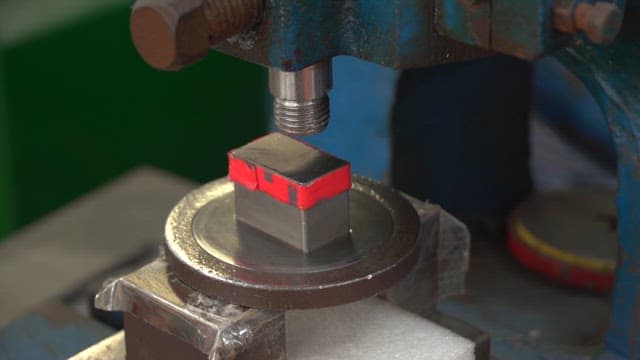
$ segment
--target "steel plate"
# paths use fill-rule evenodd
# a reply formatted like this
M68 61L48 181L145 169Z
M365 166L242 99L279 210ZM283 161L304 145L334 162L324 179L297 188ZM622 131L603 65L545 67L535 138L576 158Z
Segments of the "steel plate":
M373 181L354 176L350 197L351 236L310 254L305 255L256 230L237 224L234 218L233 184L226 179L216 180L194 191L181 200L171 212L166 225L166 237L167 259L173 270L185 283L212 297L231 303L258 308L273 309L299 309L331 306L359 300L376 294L388 288L405 276L415 265L418 253L419 219L413 207L398 193Z

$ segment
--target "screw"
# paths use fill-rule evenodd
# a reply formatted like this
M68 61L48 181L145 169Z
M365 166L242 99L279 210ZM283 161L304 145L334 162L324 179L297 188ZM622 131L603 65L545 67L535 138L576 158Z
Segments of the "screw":
M130 21L131 34L134 45L141 56L152 67L163 70L179 70L204 58L213 45L231 36L248 30L258 22L264 9L264 0L138 0L134 5Z
M579 2L576 6L571 6L572 1L564 0L556 0L557 6L554 6L553 13L553 22L554 28L560 31L571 33L575 33L579 31L583 31L591 42L602 45L607 45L613 42L618 34L622 25L623 17L623 13L617 5L613 3L600 1L593 4L586 2Z

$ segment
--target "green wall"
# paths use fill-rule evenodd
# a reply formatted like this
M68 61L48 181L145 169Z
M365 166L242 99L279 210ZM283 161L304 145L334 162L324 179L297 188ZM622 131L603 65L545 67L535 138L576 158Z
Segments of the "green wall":
M12 229L14 223L13 218L14 215L11 206L11 175L9 137L7 131L7 113L3 81L4 78L3 73L2 49L0 46L0 235L5 234Z
M131 43L128 30L129 5L124 5L91 14L5 47L0 54L0 89L5 88L0 98L0 231L6 232L28 223L80 195L139 164L150 164L200 181L225 175L227 151L248 141L266 131L266 74L263 68L215 53L202 63L181 72L169 73L152 70L139 59Z

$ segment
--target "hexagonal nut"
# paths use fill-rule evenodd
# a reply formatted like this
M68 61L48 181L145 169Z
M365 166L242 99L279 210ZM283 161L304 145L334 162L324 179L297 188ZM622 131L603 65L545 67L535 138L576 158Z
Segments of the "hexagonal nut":
M590 11L586 29L584 29L587 36L593 43L604 45L607 45L613 42L617 36L621 28L623 19L623 13L618 6L612 3L604 2L597 2Z
M143 59L152 67L163 70L178 70L201 59L206 56L210 47L208 23L202 1L190 1L190 6L185 6L185 1L166 0L162 1L143 1L137 2L134 6L130 20L131 36L136 49Z

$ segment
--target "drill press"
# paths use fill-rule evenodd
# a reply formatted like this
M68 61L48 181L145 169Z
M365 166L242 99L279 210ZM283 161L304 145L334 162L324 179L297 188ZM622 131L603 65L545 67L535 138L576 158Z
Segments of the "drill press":
M172 356L166 345L172 341L197 358L206 354L212 358L279 358L283 356L284 310L321 307L341 304L378 294L396 300L407 274L419 272L426 246L421 234L419 213L424 209L387 187L349 174L347 163L283 135L272 134L230 153L230 178L209 183L181 200L167 221L165 254L153 263L132 274L110 282L95 300L99 308L124 311L128 357L133 358ZM269 87L274 99L274 122L283 133L294 135L317 134L328 126L329 94L332 86L331 59L338 55L350 55L395 68L414 68L478 58L499 52L531 61L555 49L587 39L596 44L608 44L616 37L622 22L623 2L563 0L508 1L396 0L386 2L354 1L228 0L137 0L131 18L132 39L142 57L154 68L177 71L202 59L211 48L269 68Z

